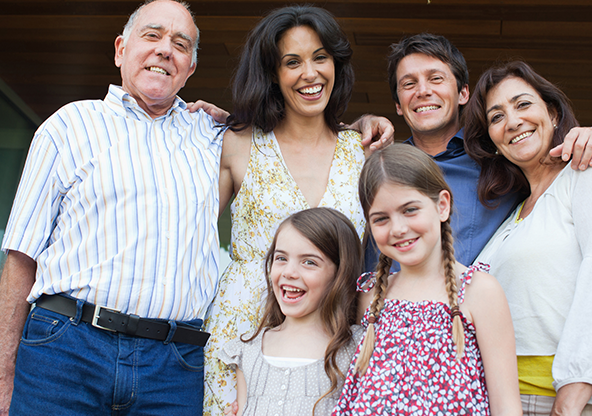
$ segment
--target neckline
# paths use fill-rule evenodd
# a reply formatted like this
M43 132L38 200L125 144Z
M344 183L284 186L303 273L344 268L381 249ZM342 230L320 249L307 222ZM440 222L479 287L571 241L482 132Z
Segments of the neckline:
M286 163L278 141L273 130L270 134L272 140L273 148L281 162L283 168L294 185L295 192L296 192L306 208L312 208L308 201L305 197L300 187L294 178ZM326 198L329 193L330 184L334 175L336 156L341 147L342 143L341 132L338 132L337 138L327 182L322 196L317 206L316 207L324 206Z
M323 360L322 358L318 359L314 359L315 361L295 367L279 367L272 364L267 361L264 357L271 357L268 355L263 353L263 338L266 332L273 328L267 328L261 332L256 339L258 343L257 347L260 353L262 358L264 358L264 362L269 366L275 368L284 370L287 369L294 369L303 368L311 366L318 365L319 361ZM273 358L300 358L298 357L280 357L270 356Z
M527 217L533 214L537 207L539 201L553 189L558 179L564 175L566 169L571 169L569 164L567 164L557 173L552 181L549 185L541 194L537 199ZM518 207L516 216L514 220L514 224L518 224L522 222L526 218L520 218L523 209L526 201L526 198Z

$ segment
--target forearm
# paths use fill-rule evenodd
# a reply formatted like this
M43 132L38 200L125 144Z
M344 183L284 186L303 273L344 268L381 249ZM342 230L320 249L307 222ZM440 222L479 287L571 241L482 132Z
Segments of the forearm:
M551 412L551 416L579 416L585 406L592 396L592 385L587 383L572 383L564 386L559 389Z
M34 281L36 268L36 264L30 257L18 252L10 252L6 261L0 282L0 331L0 379L0 415L8 414L8 410L12 393L17 350L26 318L30 309L30 305L26 300Z

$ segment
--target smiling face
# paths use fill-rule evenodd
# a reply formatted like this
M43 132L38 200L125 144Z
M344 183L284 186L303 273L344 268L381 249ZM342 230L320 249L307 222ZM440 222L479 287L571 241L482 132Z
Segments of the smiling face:
M166 0L160 0L144 6L137 17L126 45L121 35L115 40L115 64L121 68L122 88L133 97L144 110L153 118L165 114L172 105L176 95L183 86L190 75L194 72L196 64L192 62L193 46L197 40L197 31L188 11L178 3Z
M277 70L277 78L280 89L284 98L286 115L295 115L310 117L322 115L329 101L333 89L335 77L335 68L332 56L325 50L319 37L314 30L307 26L298 26L287 30L278 43L278 47L280 54L280 61Z
M455 77L447 64L433 57L418 52L407 56L400 61L396 71L398 104L396 104L397 113L403 117L410 128L415 139L428 140L433 137L448 140L456 134L460 128L459 111L459 106L467 103L469 95L467 84L459 92Z
M540 161L546 158L553 138L555 114L551 114L546 104L535 89L521 78L509 77L502 81L488 92L486 99L486 112L489 136L501 154L513 163L523 169L540 166Z
M336 265L321 251L290 224L286 224L278 234L270 273L270 277L273 287L274 294L283 313L287 319L319 319L318 311L320 302L324 295L328 285L335 276L336 272Z
M413 188L393 183L385 183L379 189L369 210L368 216L372 234L380 251L390 258L400 263L402 268L421 267L428 264L440 265L442 260L441 231L441 222L447 221L450 211L450 194L445 190L440 192L439 199L436 203L427 196Z

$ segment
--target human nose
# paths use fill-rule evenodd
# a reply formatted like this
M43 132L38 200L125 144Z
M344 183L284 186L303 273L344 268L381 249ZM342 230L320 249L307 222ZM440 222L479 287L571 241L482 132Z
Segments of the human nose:
M424 96L428 95L428 96L432 94L432 92L430 84L427 80L420 80L417 82L416 93L419 96Z
M165 59L169 59L172 53L173 49L171 42L167 39L163 37L158 43L156 47L155 52L157 55L161 56Z
M522 124L522 120L519 114L515 111L508 111L506 115L506 117L507 121L506 126L508 130L515 130L519 128Z
M281 276L287 279L295 279L298 277L297 273L297 269L296 265L294 261L288 260L283 266L282 270L281 271Z
M313 63L309 61L305 61L302 67L303 71L302 76L304 80L311 81L315 79L317 75L317 71Z
M404 218L400 219L391 221L391 234L395 237L399 237L404 236L409 230L407 222Z

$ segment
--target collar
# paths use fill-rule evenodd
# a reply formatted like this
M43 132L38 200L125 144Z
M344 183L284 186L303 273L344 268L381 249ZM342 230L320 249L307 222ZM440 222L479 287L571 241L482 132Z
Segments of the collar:
M124 117L128 116L130 111L138 119L146 118L152 121L153 119L138 105L136 100L119 86L111 84L104 100L110 108L118 114ZM155 120L164 117L168 117L177 113L179 113L187 109L187 105L180 97L176 96L172 106L165 115L156 118Z
M464 128L461 128L449 141L447 145L446 150L432 157L435 159L447 159L455 157L464 152ZM403 142L415 146L413 139L413 135L407 139Z

